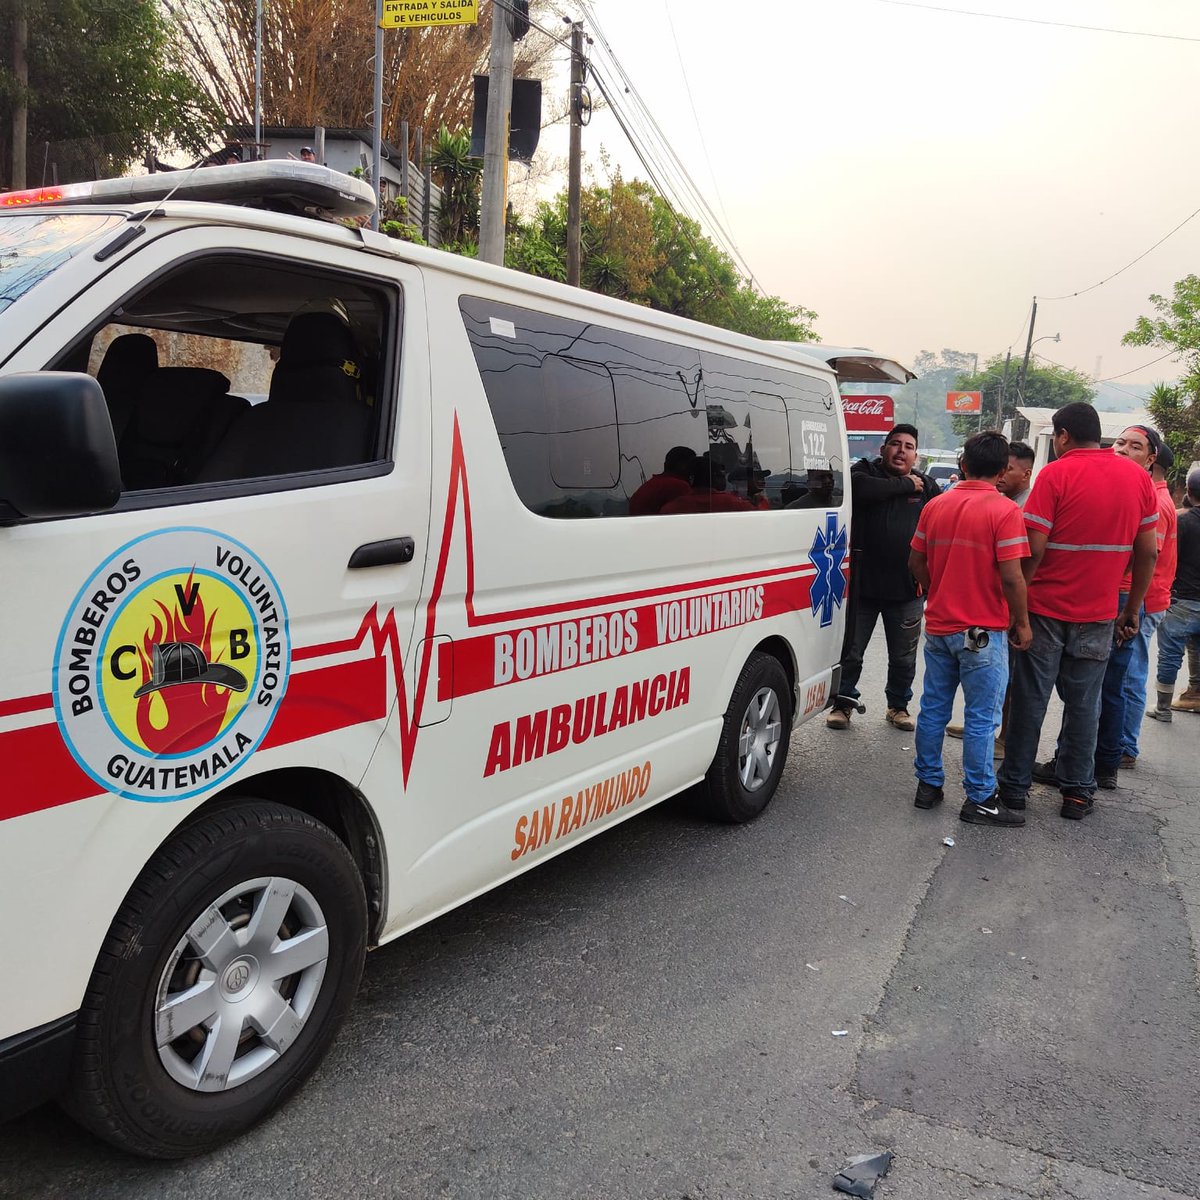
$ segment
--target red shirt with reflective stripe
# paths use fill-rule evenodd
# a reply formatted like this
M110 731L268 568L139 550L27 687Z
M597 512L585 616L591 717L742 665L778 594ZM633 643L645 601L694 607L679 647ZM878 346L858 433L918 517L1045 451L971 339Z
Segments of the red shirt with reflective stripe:
M1155 481L1155 488L1159 504L1158 541L1159 554L1150 586L1144 599L1146 613L1164 612L1171 605L1171 588L1176 573L1178 557L1177 514L1168 484L1165 480Z
M1028 531L1047 534L1047 547L1028 590L1029 612L1073 623L1111 621L1117 614L1121 580L1129 561L1135 537L1143 529L1157 527L1159 516L1158 500L1150 475L1139 464L1106 448L1075 448L1040 470L1023 513Z
M997 566L998 561L1027 557L1030 553L1020 510L1012 500L998 493L992 484L977 480L966 480L929 501L922 509L911 548L925 554L930 574L930 587L925 609L926 633L937 636L959 633L973 626L994 630L1008 629L1009 615Z

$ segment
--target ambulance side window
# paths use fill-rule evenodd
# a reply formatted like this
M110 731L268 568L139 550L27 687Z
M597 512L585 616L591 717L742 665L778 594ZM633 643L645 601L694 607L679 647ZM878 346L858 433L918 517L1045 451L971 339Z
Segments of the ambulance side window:
M138 494L251 479L273 481L255 485L258 491L325 482L317 473L381 463L390 406L385 401L397 349L389 331L399 328L400 297L353 278L274 258L217 256L190 259L145 284L51 363L49 369L87 369L103 387L117 445L124 490L130 504L163 503L162 497L138 501Z
M460 297L461 313L513 485L520 499L533 513L552 518L613 517L628 515L628 498L652 475L662 471L667 450L683 444L702 454L709 448L700 387L699 354L689 348L599 325L471 296Z

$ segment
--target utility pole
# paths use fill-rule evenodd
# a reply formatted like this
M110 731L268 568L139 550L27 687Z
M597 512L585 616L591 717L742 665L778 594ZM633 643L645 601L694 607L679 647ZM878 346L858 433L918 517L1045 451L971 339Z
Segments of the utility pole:
M568 285L579 286L581 271L581 165L582 97L584 77L583 42L582 22L573 22L571 30L570 134L568 170L568 195L566 241L566 281Z
M262 156L262 46L263 0L256 0L255 51L255 87L254 110L254 136L255 146L253 158L257 162Z
M27 49L28 45L28 19L19 5L15 12L13 28L13 69L19 93L13 108L12 121L12 188L17 191L27 187L27 122L28 112L26 94L28 79Z
M382 150L381 145L382 105L383 41L383 0L376 0L374 82L372 132L372 181L375 192L375 208L371 218L371 228L377 231L379 227L382 198L381 176L382 170Z
M1023 405L1025 401L1025 385L1033 338L1037 312L1037 300L1033 296L1027 343L1018 381L1018 403Z
M501 266L504 260L508 142L511 114L513 59L513 30L506 7L492 0L492 22L485 143L480 219L479 259Z
M1011 347L1006 351L1006 355L1000 393L1000 399L997 416L997 429L1001 428L1003 423L1003 410L1006 404L1008 376L1011 357Z

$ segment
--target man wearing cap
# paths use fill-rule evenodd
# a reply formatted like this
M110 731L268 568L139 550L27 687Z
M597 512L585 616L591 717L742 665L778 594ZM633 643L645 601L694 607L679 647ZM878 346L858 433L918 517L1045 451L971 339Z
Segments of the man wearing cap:
M1138 617L1157 557L1158 501L1149 476L1143 466L1101 447L1100 417L1089 403L1072 403L1057 410L1052 417L1054 460L1039 473L1023 512L1032 554L1025 566L1033 644L1014 659L1010 724L1003 763L998 775L999 800L1007 807L1021 812L1026 806L1042 725L1051 691L1057 686L1065 707L1056 765L1056 782L1062 795L1061 817L1078 820L1093 811L1096 738L1104 673L1115 632L1123 643L1137 633ZM1126 604L1118 606L1118 591L1132 551L1133 567Z
M1157 705L1148 715L1160 721L1170 722L1174 689L1188 639L1200 636L1200 506L1200 467L1188 473L1187 489L1192 505L1178 516L1178 562L1171 594L1171 604L1158 630Z
M918 429L911 424L897 424L887 435L879 458L857 462L850 470L854 511L851 534L852 547L860 552L851 586L855 590L855 618L841 666L840 693L825 721L829 728L845 730L859 698L858 685L864 656L878 620L883 621L888 651L885 720L900 730L913 731L916 724L906 708L911 698L920 635L923 601L908 564L909 549L923 506L940 492L937 483L915 469L918 449Z
M300 149L300 160L309 163L316 163L316 159L313 147L305 146Z
M1160 434L1157 452L1149 467L1159 501L1158 546L1159 555L1144 603L1144 613L1137 636L1131 641L1131 653L1124 689L1124 722L1122 727L1119 767L1128 769L1136 766L1139 755L1139 734L1144 713L1150 666L1150 642L1171 604L1171 589L1177 569L1177 516L1167 477L1174 464L1174 453Z

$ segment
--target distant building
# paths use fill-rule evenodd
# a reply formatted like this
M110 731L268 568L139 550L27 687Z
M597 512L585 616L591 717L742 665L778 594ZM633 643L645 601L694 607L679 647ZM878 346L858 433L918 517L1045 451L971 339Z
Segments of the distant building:
M425 182L422 165L405 159L403 150L384 140L381 145L381 196L385 203L407 194L408 200L407 211L410 224L421 231L425 212ZM372 168L372 131L368 129L339 129L325 128L323 158L319 152L317 161L335 170L348 174L358 171L370 183ZM262 129L262 157L266 159L300 159L300 149L307 146L319 150L317 130L305 127L270 126ZM228 132L228 141L242 144L247 162L254 157L254 129L247 126L232 126ZM438 244L437 213L441 200L441 189L435 184L430 184L429 240L432 245Z

